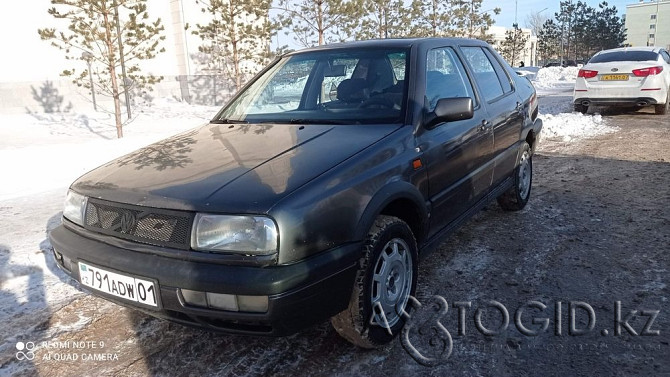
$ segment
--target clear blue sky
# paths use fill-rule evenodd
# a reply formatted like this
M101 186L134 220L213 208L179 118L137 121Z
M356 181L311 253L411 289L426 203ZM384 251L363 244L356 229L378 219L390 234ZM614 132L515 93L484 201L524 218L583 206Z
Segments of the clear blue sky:
M485 11L497 7L501 8L501 13L493 18L496 22L495 25L508 27L512 27L515 19L515 3L518 4L518 11L517 15L519 26L524 28L524 22L528 14L546 9L540 13L550 18L554 18L554 14L559 10L560 2L559 0L493 0L484 0L481 10ZM609 6L616 6L620 16L624 15L627 4L637 4L638 0L613 0L607 2ZM584 1L591 7L597 8L601 1L593 0ZM649 0L645 0L647 3Z

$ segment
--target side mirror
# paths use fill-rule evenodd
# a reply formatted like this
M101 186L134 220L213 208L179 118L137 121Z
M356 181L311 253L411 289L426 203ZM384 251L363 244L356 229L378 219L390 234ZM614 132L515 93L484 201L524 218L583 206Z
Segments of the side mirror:
M473 102L471 97L457 97L455 98L445 98L439 99L433 112L429 114L427 123L426 121L426 128L431 128L442 122L447 122L471 119L474 115Z

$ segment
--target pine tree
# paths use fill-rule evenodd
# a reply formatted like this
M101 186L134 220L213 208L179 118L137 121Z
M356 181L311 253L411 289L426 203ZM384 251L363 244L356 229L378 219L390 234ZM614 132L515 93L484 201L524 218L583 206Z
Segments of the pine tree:
M31 88L33 99L39 103L45 113L59 113L63 111L67 112L71 109L72 105L71 103L63 109L62 107L64 96L60 95L58 90L51 81L47 80L38 90L35 87L31 86Z
M120 96L128 91L148 89L163 78L150 75L142 75L138 62L142 60L151 59L165 50L158 45L166 38L161 34L164 30L160 18L150 22L145 0L51 0L52 7L47 12L55 18L70 21L66 31L58 31L54 28L38 29L40 38L65 51L66 59L78 61L88 59L91 63L91 68L95 82L95 88L91 88L87 68L79 73L75 68L65 69L61 75L73 78L73 83L91 90L96 90L113 98L116 130L118 139L123 137L123 124L121 118ZM123 76L117 73L122 61L125 63L127 81L123 82ZM125 15L124 20L120 19L119 14Z
M410 35L414 37L447 37L457 35L465 26L466 17L470 4L465 2L457 1L425 0L413 0L410 7L410 17L413 20ZM482 0L472 0L473 3L481 3Z
M621 47L626 38L625 20L618 16L618 12L616 6L608 7L608 2L603 2L599 4L599 9L594 12L595 16L595 22L592 23L592 28L591 32L594 40L594 46L601 50Z
M561 11L555 14L555 20L549 20L543 24L542 28L538 34L538 52L545 58L557 55L565 59L586 59L601 50L619 47L623 44L626 34L624 19L618 16L616 6L609 7L607 2L599 3L598 10L579 0L575 4L571 1L561 1Z
M277 8L280 12L277 17L279 24L290 32L298 43L305 47L311 47L317 45L322 45L328 42L348 40L353 37L352 32L363 15L362 8L362 0L279 0Z
M220 74L229 79L238 91L247 79L267 63L270 57L269 42L276 29L275 25L270 22L268 15L272 0L201 0L195 2L203 4L202 12L211 15L211 21L205 25L197 24L193 34L199 36L203 42L198 49L203 57L202 61L205 69Z
M355 30L349 32L355 39L360 40L379 38L393 38L404 37L409 34L409 25L411 22L409 9L405 8L402 0L363 0L361 4L362 16L359 22L353 24Z
M538 34L538 54L544 62L559 56L560 46L561 31L559 26L553 20L549 19L543 25Z
M521 57L524 50L527 42L529 38L523 34L522 30L518 28L514 28L506 31L506 35L505 40L501 42L499 48L501 54L506 61L511 65L516 65L517 59Z
M464 8L460 8L460 13L457 13L457 15L464 18L464 22L459 22L459 25L464 25L463 29L467 29L468 33L465 36L469 38L478 38L484 40L491 40L493 36L489 36L486 32L495 22L491 15L488 11L484 12L480 11L484 0L469 0L464 4L468 5ZM495 16L500 14L502 8L496 7L491 10Z
M580 1L579 0L575 6L575 14L572 28L573 42L573 48L575 60L582 58L588 55L591 48L596 42L592 33L594 20L595 20L595 9ZM568 52L568 56L570 56L570 52Z
M555 13L555 17L561 29L561 39L562 41L560 55L562 60L566 60L569 57L571 49L571 45L574 39L574 26L577 15L576 13L577 5L570 0L560 2L560 8L559 12Z

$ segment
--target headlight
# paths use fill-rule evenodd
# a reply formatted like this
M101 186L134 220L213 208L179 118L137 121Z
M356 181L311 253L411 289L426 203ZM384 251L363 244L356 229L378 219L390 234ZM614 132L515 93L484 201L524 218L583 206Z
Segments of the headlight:
M260 216L237 216L202 214L196 214L191 239L191 245L194 250L231 252L252 255L269 255L277 252L278 246L278 233L276 225L272 219Z
M83 227L83 222L86 206L87 201L87 197L76 193L70 190L67 194L64 206L63 212L63 216L69 220Z

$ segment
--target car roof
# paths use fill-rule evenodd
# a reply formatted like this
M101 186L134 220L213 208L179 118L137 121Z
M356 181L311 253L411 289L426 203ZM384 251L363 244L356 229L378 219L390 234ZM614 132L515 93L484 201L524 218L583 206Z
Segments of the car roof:
M395 39L376 39L336 43L323 45L304 49L289 53L288 55L299 53L335 49L364 48L408 48L416 45L441 43L449 45L460 45L465 44L487 46L485 42L476 39L460 38L399 38Z

